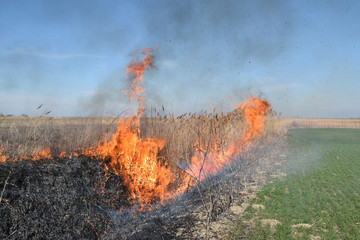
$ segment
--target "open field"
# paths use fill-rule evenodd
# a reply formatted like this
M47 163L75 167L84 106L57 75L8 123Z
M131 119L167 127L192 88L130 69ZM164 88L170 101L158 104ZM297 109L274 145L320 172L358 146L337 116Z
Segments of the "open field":
M359 239L360 233L360 177L360 130L356 129L294 129L289 131L289 150L283 176L267 183L252 202L232 232L231 239Z
M360 128L360 119L336 119L322 118L324 119L318 118L319 119L313 118L284 118L282 119L278 119L280 125L287 129L292 128Z
M14 158L29 157L34 153L38 152L50 146L52 156L58 156L63 152L72 153L78 149L85 149L96 145L105 138L111 138L112 134L116 132L119 121L128 121L128 117L121 116L120 118L106 117L0 117L0 146L3 145L3 154ZM197 142L202 145L207 144L212 135L217 134L223 145L235 139L240 137L245 126L243 113L236 110L227 114L187 114L177 117L172 116L156 117L147 117L141 118L140 131L140 137L145 139L149 137L163 139L166 144L164 149L167 159L174 161L181 161L185 159L190 159L195 150L194 144ZM266 131L269 133L276 130L276 125L269 123Z
M8 236L24 238L34 235L38 237L42 234L48 237L73 236L83 237L82 231L90 232L87 238L94 239L127 236L131 239L140 239L149 234L164 239L200 237L207 239L216 239L226 235L233 219L241 213L239 206L256 193L277 169L282 167L278 162L283 161L285 148L285 135L289 128L301 127L286 119L277 119L275 115L266 117L264 129L256 130L262 132L261 137L252 137L245 142L239 142L249 130L258 129L254 126L250 129L242 110L238 109L226 114L187 114L177 117L170 116L144 117L140 119L139 127L135 132L147 143L154 143L154 139L164 139L164 147L159 151L156 159L160 166L168 166L162 169L173 173L171 188L193 173L184 171L189 168L196 154L203 163L207 162L209 157L213 159L230 159L224 153L231 146L240 146L245 143L251 143L251 147L241 152L232 163L205 181L200 181L201 175L191 177L198 183L192 188L188 186L182 197L162 207L149 212L139 213L138 217L129 219L123 216L132 213L127 210L118 216L114 212L125 207L130 209L134 205L130 197L129 189L124 186L123 166L118 166L119 172L109 167L110 156L101 157L96 154L82 155L83 149L93 149L110 139L117 130L121 123L130 121L130 117L112 118L11 117L0 117L0 143L3 156L7 156L7 160L0 163L1 171L0 188L4 190L3 198L7 203L3 199L1 211L8 217L2 226L4 237ZM344 120L332 124L337 128L357 124L356 120ZM50 156L31 161L35 154L49 147ZM82 209L81 216L76 209ZM230 218L223 221L225 215ZM322 126L329 126L329 121Z
M50 146L52 155L58 155L64 152L70 153L79 148L88 148L97 144L105 136L110 137L116 130L118 123L118 118L110 117L0 117L0 146L2 145L4 149L3 154L17 158L28 157L34 152L38 152ZM244 128L243 116L235 111L226 115L208 114L184 114L184 116L176 117L171 116L163 117L150 117L141 119L141 133L142 137L153 137L164 139L167 144L165 148L170 159L179 161L190 158L194 151L194 143L199 141L203 143L208 142L210 135L209 129L210 125L215 129L216 134L220 134L223 138L226 136L226 141L230 141L243 133L240 129ZM360 128L360 119L295 119L269 118L265 121L267 126L266 131L274 133L285 132L289 129L294 128Z

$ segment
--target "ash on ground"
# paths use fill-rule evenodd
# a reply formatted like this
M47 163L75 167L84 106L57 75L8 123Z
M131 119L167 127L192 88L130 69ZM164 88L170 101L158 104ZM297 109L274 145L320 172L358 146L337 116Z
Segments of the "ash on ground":
M4 190L4 184L8 178L0 206L0 239L97 239L114 226L107 209L118 208L128 205L121 180L118 176L105 173L105 169L97 162L83 157L78 158L51 160L45 160L37 162L29 161L6 162L0 164L0 191ZM100 184L106 180L105 186Z
M250 201L254 198L257 192L268 180L278 176L282 176L281 172L284 170L284 166L286 150L286 136L282 136L275 139L269 140L259 141L242 157L233 162L216 175L208 178L165 206L159 206L151 212L140 212L135 214L130 211L119 214L115 212L111 214L116 227L111 230L103 239L127 239L131 240L144 239L225 239L231 229L242 215Z
M0 192L4 189L0 209L2 220L0 224L0 239L7 239L223 239L245 209L247 204L259 189L276 172L282 169L283 156L285 149L285 137L259 142L243 157L233 162L218 174L210 177L191 189L181 196L165 205L156 207L152 211L134 213L133 208L127 200L126 190L122 185L122 181L120 177L105 171L104 167L97 161L82 157L67 159L44 160L37 162L28 161L8 162L0 164Z

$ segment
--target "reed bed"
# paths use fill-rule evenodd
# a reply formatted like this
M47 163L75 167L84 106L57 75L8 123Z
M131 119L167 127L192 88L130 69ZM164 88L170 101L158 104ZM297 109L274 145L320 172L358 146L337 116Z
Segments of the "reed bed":
M128 119L125 114L117 118L111 117L16 117L0 117L0 144L3 150L2 154L14 159L26 158L37 152L49 147L52 156L58 156L65 151L68 154L76 152L77 149L85 149L96 146L106 138L110 139L112 135L116 130L119 122ZM141 138L156 138L165 140L165 147L161 152L160 156L176 163L189 161L196 150L195 144L202 146L208 146L211 141L216 144L219 149L224 148L235 139L241 138L246 124L242 110L237 109L227 113L217 113L213 112L209 113L188 113L178 116L174 116L173 114L161 115L155 111L148 112L147 117L142 117L140 123L140 129L139 133ZM273 116L266 119L265 135L269 137L275 133L280 131L278 123Z

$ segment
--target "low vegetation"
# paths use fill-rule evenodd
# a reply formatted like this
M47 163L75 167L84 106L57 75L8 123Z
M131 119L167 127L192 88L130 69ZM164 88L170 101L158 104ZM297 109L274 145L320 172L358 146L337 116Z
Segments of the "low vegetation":
M231 233L231 239L357 239L360 235L360 180L359 176L360 170L360 129L295 129L289 131L289 150L285 172L281 177L267 183L252 202Z
M338 118L334 119L326 118L322 119L310 118L286 118L282 119L279 119L279 124L285 128L339 128L360 128L360 118L352 118L344 119Z

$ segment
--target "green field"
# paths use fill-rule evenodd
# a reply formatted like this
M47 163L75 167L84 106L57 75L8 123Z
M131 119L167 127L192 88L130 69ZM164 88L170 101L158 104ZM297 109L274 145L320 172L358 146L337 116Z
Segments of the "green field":
M247 209L245 213L231 233L231 239L360 239L360 129L297 129L289 131L288 143L289 149L285 166L286 177L278 178L271 181L260 191Z

